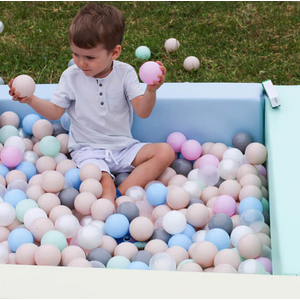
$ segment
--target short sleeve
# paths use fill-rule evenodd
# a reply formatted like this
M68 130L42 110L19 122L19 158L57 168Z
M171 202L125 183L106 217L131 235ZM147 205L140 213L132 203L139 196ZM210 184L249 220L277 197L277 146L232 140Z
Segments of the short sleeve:
M125 84L125 94L128 100L130 101L139 96L144 94L144 92L138 79L138 78L137 74L135 70L131 65L126 75Z
M60 107L64 108L68 108L71 104L75 97L74 93L71 87L71 85L70 78L66 72L64 72L61 77L58 84L57 88L52 97L50 101L54 104Z

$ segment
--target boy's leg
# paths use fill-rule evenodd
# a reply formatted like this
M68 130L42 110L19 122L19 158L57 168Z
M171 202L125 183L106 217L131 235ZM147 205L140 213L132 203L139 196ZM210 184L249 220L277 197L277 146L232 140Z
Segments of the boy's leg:
M132 164L135 168L127 178L122 182L118 188L123 195L129 187L134 186L139 186L144 187L151 181L157 179L162 172L174 161L175 155L174 150L166 143L155 143L151 144L147 144L140 149L135 158Z
M102 192L101 198L104 198L108 199L114 203L116 196L116 190L115 185L112 178L110 174L106 172L102 172L102 177L100 181L101 184L103 189L103 194Z

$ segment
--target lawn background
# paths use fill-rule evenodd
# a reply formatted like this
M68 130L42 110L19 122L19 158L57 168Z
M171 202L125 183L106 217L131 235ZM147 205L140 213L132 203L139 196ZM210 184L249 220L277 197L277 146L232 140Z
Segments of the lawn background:
M134 66L137 72L144 61L139 61L135 56L135 50L138 46L145 45L149 47L152 54L150 60L161 60L167 68L166 82L260 82L270 78L276 85L300 85L299 57L299 48L300 2L247 2L213 2L176 1L162 2L156 1L142 2L102 2L114 5L124 13L126 25L122 54L119 59ZM68 62L72 58L67 37L68 27L73 17L86 2L26 2L5 2L0 2L0 20L4 25L4 30L0 35L0 74L6 85L9 79L21 74L27 74L33 77L36 83L57 83L62 73L68 66ZM200 61L200 68L196 71L188 72L183 69L183 61L188 56L196 56ZM180 47L178 51L169 54L164 48L164 41L172 37L179 39Z

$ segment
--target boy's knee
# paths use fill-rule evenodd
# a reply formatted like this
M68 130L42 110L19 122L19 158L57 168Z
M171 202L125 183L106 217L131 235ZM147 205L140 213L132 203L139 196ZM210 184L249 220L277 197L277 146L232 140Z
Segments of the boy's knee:
M159 153L163 160L164 161L169 165L174 161L175 157L175 153L171 146L169 144L165 143L161 143L160 146Z

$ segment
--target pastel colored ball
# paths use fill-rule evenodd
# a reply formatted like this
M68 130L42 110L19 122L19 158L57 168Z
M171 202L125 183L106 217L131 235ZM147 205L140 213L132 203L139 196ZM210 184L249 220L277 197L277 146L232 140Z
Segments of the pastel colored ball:
M230 217L234 215L237 207L236 202L233 197L232 197L228 195L219 195L214 202L213 207L215 213L223 213L229 216Z
M9 169L5 166L2 164L0 164L0 175L1 175L5 178L8 173L9 173Z
M4 145L7 139L13 136L19 136L19 132L17 128L11 125L4 125L0 130L0 144L1 142L3 146Z
M259 211L255 209L247 209L249 210L245 210L240 217L240 224L243 225L249 226L253 231L257 233L258 232L261 230L265 222L264 215Z
M17 170L23 172L26 176L28 183L29 181L33 176L37 174L37 170L34 164L30 162L24 161L23 161L14 169Z
M159 82L160 80L161 79L157 76L163 74L161 68L160 70L160 65L155 62L151 61L145 63L140 67L139 71L139 75L142 81L147 84L152 85L153 85L153 81L155 81Z
M27 243L33 243L34 239L33 236L30 231L24 228L17 228L13 230L12 230L8 237L8 244L10 248L13 252L16 252L20 245Z
M268 155L266 147L263 144L259 143L251 143L246 147L245 152L245 156L248 162L253 165L259 165L263 164L266 160Z
M65 174L65 178L69 180L71 180L70 181L75 189L78 190L82 182L80 178L80 169L76 168L75 168L68 170Z
M30 199L25 199L21 201L16 205L15 212L16 210L16 216L19 221L23 223L24 221L24 216L27 211L32 208L37 208L38 206L38 205L34 200Z
M20 97L29 97L33 95L36 87L35 84L34 80L29 76L27 75L20 75L16 77L13 82L12 87L15 87L15 91L20 93Z
M6 226L10 225L14 222L15 218L15 211L14 207L11 204L3 202L1 203L0 204L0 226Z
M18 148L14 146L7 146L2 149L1 154L0 153L2 163L9 168L12 168L17 166L22 160L22 153L19 148Z
M35 122L41 119L41 117L39 115L35 114L27 114L22 121L22 127L25 132L31 135L33 134L32 129L33 126Z
M46 156L50 156L53 157L57 156L60 151L61 147L61 145L59 141L56 137L52 136L46 136L44 137L43 137L39 144L39 148L42 154Z
M178 40L174 38L171 38L167 40L166 41L164 45L165 48L167 52L173 52L178 50L180 46L180 44Z
M105 226L106 233L110 236L116 239L121 238L122 238L128 233L129 229L129 222L125 215L119 214L114 214L112 215L111 215L106 219Z
M0 33L2 33L4 29L4 26L2 22L0 20Z
M146 46L140 46L136 49L135 54L135 56L139 59L149 59L151 55L151 53L150 49Z
M169 254L165 252L160 252L153 255L149 262L149 266L150 270L154 270L171 271L175 271L176 269L176 262L174 258Z
M179 246L183 248L187 251L188 251L192 243L191 239L187 236L183 234L175 234L170 238L168 242L168 246L169 248L175 246Z
M9 146L13 146L19 149L21 152L23 154L25 150L25 144L22 138L18 136L12 136L8 138L5 142L4 147Z
M197 141L192 139L189 139L183 143L181 149L181 153L185 159L192 161L197 159L201 156L202 152L202 148L201 144Z
M230 239L228 234L225 230L218 228L214 228L210 230L209 230L205 236L205 241L213 243L218 249L218 251L222 250L223 249L229 248L230 244Z
M143 270L150 270L149 266L145 263L140 261L134 261L130 263L127 267L127 269Z
M119 255L115 255L117 256L113 256L107 263L107 265L106 267L110 269L125 269L130 265L130 261L127 257Z
M79 244L82 248L90 250L94 249L100 246L102 239L103 235L101 229L95 225L89 224L79 229L77 237L78 239Z
M249 209L255 209L262 213L263 211L263 207L262 202L258 199L254 197L247 197L243 199L242 200L239 205L238 210L240 215L244 214L242 213Z
M198 161L198 168L200 168L205 165L212 165L216 167L218 167L219 163L219 159L214 155L210 154L206 154L202 156L201 156Z
M187 139L185 135L183 133L179 132L172 132L167 138L166 142L171 146L173 150L177 153L181 152L181 148L183 144Z
M10 204L15 208L19 202L27 198L26 194L22 191L18 189L12 189L14 190L7 191L7 192L4 197L3 201Z
M163 221L162 226L165 231L170 234L178 234L182 232L185 229L187 222L186 218L181 212L173 210L166 213L163 217Z
M198 58L194 56L190 56L185 59L183 64L184 68L186 71L190 71L194 70L194 71L198 70L199 66L200 66L200 62Z
M60 232L56 230L50 230L44 234L41 240L41 245L46 244L51 244L55 246L62 252L68 245L66 238L63 233Z
M147 189L146 194L146 198L149 203L154 206L156 206L164 204L166 202L166 198L168 193L168 188L164 185L160 183L152 183Z
M65 112L62 116L60 120L61 124L61 125L63 128L64 129L68 132L70 128L71 122L70 118L68 114L68 113Z

